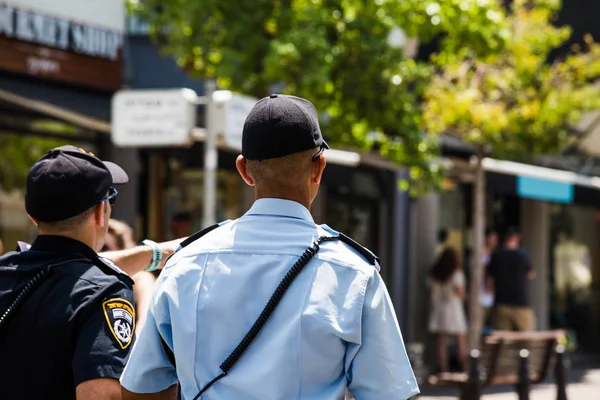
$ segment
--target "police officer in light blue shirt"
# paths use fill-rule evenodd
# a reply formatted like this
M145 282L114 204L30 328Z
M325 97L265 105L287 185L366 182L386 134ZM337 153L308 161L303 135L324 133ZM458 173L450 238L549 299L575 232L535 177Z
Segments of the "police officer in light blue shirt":
M167 263L160 278L149 309L146 324L135 344L121 379L123 400L144 399L260 400L341 400L347 390L358 400L405 400L419 392L405 349L393 306L380 274L377 257L351 239L325 225L316 225L309 210L316 195L326 163L324 152L328 147L322 137L315 108L309 101L292 96L272 95L259 101L246 120L243 131L242 154L237 160L237 168L244 181L255 189L256 201L247 213L237 220L224 222L204 230L187 239Z

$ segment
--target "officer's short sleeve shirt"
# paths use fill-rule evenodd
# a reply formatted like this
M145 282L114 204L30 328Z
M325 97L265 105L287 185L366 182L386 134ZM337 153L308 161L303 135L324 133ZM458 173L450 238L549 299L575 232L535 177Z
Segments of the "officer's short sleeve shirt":
M377 267L371 264L354 248L340 241L325 242L294 280L277 307L254 341L229 372L201 396L202 400L273 399L340 400L347 387L357 400L406 400L419 392L406 352L392 303ZM120 381L125 388L136 393L157 393L179 382L183 399L193 399L201 389L222 372L219 367L249 330L286 273L312 243L321 236L335 236L339 234L328 227L316 225L306 207L292 201L277 199L259 199L242 218L224 224L177 252L166 265L150 305L147 320ZM169 353L175 354L175 366L169 358Z
M135 326L135 312L133 306L133 297L130 288L123 284L114 284L104 289L90 288L88 311L76 316L79 320L72 362L72 367L75 385L91 379L104 378L119 379L128 357L129 347L133 338Z
M11 253L0 259L0 311L4 311L14 299L41 269L52 265L50 272L32 292L4 327L0 327L0 351L4 363L12 367L3 369L3 383L0 387L0 398L47 398L48 394L52 394L52 398L75 399L75 388L85 381L102 378L119 379L122 373L134 340L135 314L131 279L119 271L107 261L99 258L93 250L81 243L70 239L52 236L39 236L28 251Z

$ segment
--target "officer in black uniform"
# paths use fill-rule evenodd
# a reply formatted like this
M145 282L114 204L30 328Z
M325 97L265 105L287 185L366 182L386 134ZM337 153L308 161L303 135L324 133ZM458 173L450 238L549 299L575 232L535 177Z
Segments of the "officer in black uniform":
M64 146L50 151L40 158L29 171L26 190L26 211L38 227L38 236L28 250L9 253L0 258L0 353L2 357L0 396L1 400L56 399L99 400L120 399L120 387L118 381L125 364L133 341L135 322L132 280L107 259L99 257L96 251L102 247L117 192L113 186L128 182L127 174L116 164L101 161L95 156L73 146Z

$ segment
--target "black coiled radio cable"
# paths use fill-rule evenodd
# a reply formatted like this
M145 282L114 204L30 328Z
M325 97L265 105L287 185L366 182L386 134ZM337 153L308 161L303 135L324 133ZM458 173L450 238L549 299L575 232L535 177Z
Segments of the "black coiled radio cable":
M28 282L15 299L0 317L0 330L2 327L22 304L36 287L47 277L49 273L49 269L44 269L39 272Z
M42 282L48 277L51 269L58 266L72 262L86 262L90 264L91 260L84 258L68 258L58 262L56 262L41 269L25 286L6 310L2 314L0 317L0 329L7 323L10 318L24 302L33 291Z
M336 236L321 236L300 257L283 278L261 313L245 336L235 349L219 367L223 372L208 383L192 400L196 400L216 382L225 376L247 349L256 337L267 321L281 300L293 281L319 250L322 243L330 241L341 240Z

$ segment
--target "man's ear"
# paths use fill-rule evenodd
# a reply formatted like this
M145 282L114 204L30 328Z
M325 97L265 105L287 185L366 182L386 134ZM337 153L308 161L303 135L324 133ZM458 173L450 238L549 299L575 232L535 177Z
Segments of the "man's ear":
M240 175L245 182L250 186L254 186L255 184L254 180L253 179L248 170L245 158L241 155L239 155L236 160L236 167Z
M97 204L94 209L94 213L93 214L96 225L98 225L102 227L105 225L105 216L108 211L107 209L108 205L107 206L107 201L104 201L104 202Z
M322 177L326 164L326 160L324 155L320 154L318 158L314 161L312 163L312 174L311 179L314 184L320 184Z
M36 226L38 225L38 221L34 218L31 215L27 214L29 218Z

